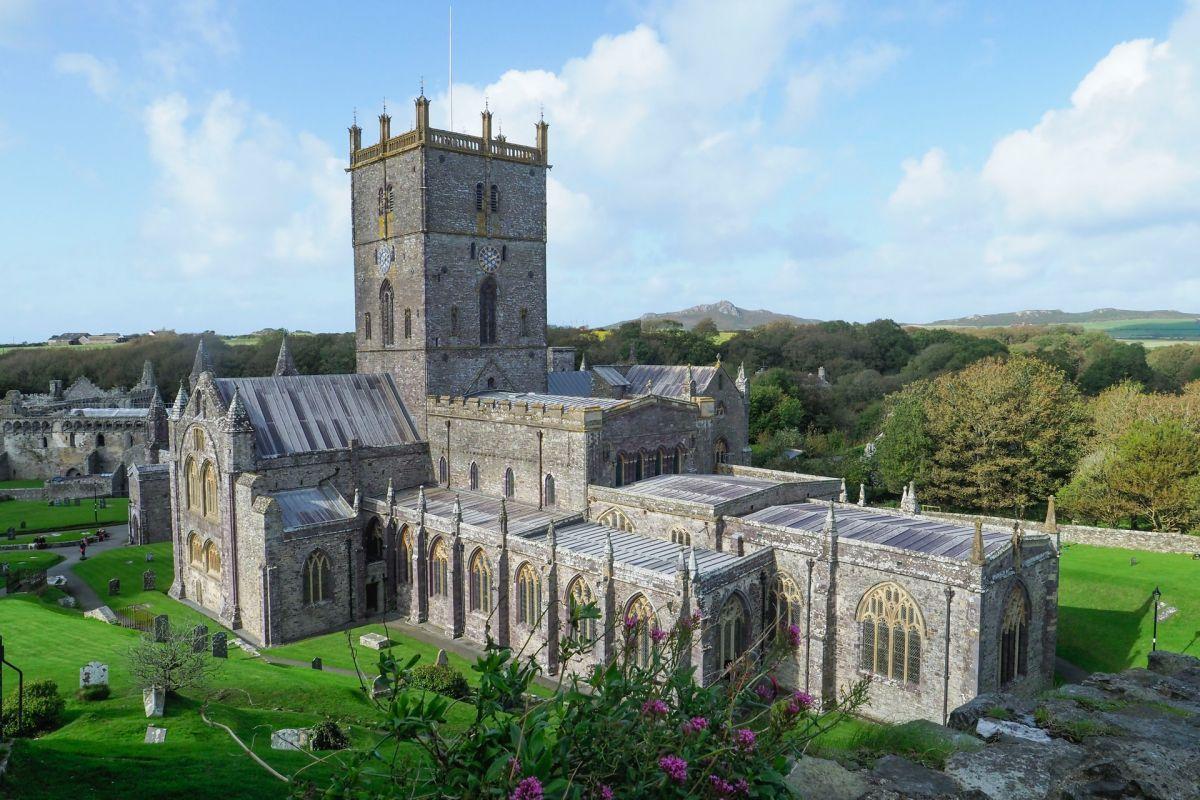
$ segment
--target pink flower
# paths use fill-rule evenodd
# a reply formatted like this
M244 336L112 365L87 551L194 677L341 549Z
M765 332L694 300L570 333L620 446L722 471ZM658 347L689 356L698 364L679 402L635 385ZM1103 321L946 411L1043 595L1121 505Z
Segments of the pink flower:
M668 635L667 632L656 626L650 632L651 639L656 643L660 643L666 639Z
M624 623L626 631L631 631L637 627L638 623L638 619L636 614L633 614L625 618Z
M815 698L806 692L796 690L789 701L787 709L788 713L794 715L811 708L815 705Z
M753 751L756 743L756 736L753 730L745 728L735 731L734 736L735 743L737 747L745 752Z
M692 718L682 726L683 732L686 734L698 733L707 729L709 723L706 718L697 716Z
M802 640L801 631L798 625L794 624L790 624L787 629L789 643L793 647L799 646Z
M643 714L649 716L665 716L668 712L668 707L665 702L660 699L652 699L644 702L641 709Z
M766 702L770 702L774 700L778 693L778 683L773 676L768 676L768 681L761 683L756 687L755 692L760 698Z
M697 609L692 612L691 618L691 622L694 627L700 624L702 617L699 609Z
M669 778L677 783L682 784L687 781L687 775L688 763L683 759L674 755L669 755L661 758L658 763L660 768Z
M508 762L510 771L510 775L514 776L520 774L522 771L522 765L520 759L514 756L510 758Z
M543 796L543 788L538 778L531 776L521 780L514 791L510 795L510 800L542 800Z
M601 784L599 787L599 796L601 800L613 800L614 796L613 790L607 784Z
M716 775L709 775L710 784L715 794L719 797L730 797L741 794L742 795L749 793L749 786L747 782L744 778L740 779L735 783L727 780Z

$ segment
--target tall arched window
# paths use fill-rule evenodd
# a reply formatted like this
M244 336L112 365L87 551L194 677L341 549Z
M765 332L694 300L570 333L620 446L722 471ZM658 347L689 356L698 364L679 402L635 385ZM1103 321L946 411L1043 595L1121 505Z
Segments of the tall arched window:
M546 475L544 482L544 504L552 506L556 504L556 491L555 480L552 475Z
M394 344L394 294L390 281L384 279L379 291L379 312L382 343L386 346Z
M869 589L860 601L856 616L861 628L862 642L860 665L862 670L894 680L914 684L920 682L921 653L924 625L920 609L910 594L897 584L886 582Z
M193 457L189 456L185 462L185 493L187 508L194 511L201 508L201 499L202 492L197 463Z
M479 487L479 468L477 463L472 462L469 471L469 486L471 490L478 491Z
M504 484L503 489L505 497L511 499L515 496L515 477L512 468L506 468L504 475Z
M597 622L596 618L582 619L577 619L577 609L595 601L594 595L590 587L582 576L576 576L569 585L567 594L569 637L585 645L590 649L591 644L596 641Z
M729 462L729 447L727 441L723 438L719 438L714 447L714 454L716 463L721 464L725 464Z
M201 471L202 493L202 507L204 516L214 520L218 517L218 509L216 475L215 469L211 461L206 461Z
M400 529L398 560L398 575L399 581L406 584L411 582L412 556L411 541L409 527L406 525Z
M1028 631L1030 615L1029 602L1024 588L1018 583L1009 593L1001 622L1000 677L1000 685L1004 686L1027 674Z
M188 539L188 551L190 564L197 567L202 566L203 560L203 555L202 544L197 534L192 532Z
M404 314L404 338L408 339L412 337L412 313L411 309L405 309Z
M373 563L384 560L384 543L383 526L378 518L372 518L363 534L363 545L366 563Z
M104 433L99 433L96 437L96 447L102 447L106 446L106 441Z
M457 306L452 306L450 313L450 331L451 335L458 335L459 331L459 311Z
M496 281L491 275L483 280L479 290L479 310L480 344L495 344L497 337L497 322L496 318L497 288Z
M221 560L219 552L214 541L210 540L204 545L203 560L204 566L207 572L211 574L219 574L221 569Z
M528 310L523 308L522 308L519 313L520 336L525 337L529 336Z
M619 488L625 485L624 470L625 456L618 452L616 460L614 472L614 486Z
M443 540L439 538L434 544L431 549L429 568L430 573L429 590L431 596L440 596L444 597L449 595L449 560L447 551Z
M745 650L745 641L747 612L744 603L736 593L729 596L722 607L719 617L719 657L722 668L726 668L730 663L736 661Z
M492 609L492 575L490 566L482 550L476 551L472 557L469 567L469 610L489 614Z
M483 183L477 183L475 187L475 205L476 211L481 212L483 211L484 192L484 187Z
M682 528L673 528L670 532L671 541L676 544L686 546L690 546L692 542L690 532Z
M787 572L781 572L776 574L771 586L769 597L769 621L772 625L771 634L785 632L790 625L799 625L802 617L803 596L794 579Z
M439 458L438 469L439 481L442 485L447 485L449 481L449 476L448 463L445 457L443 456Z
M497 185L493 184L490 186L489 199L489 205L490 211L494 213L498 211L499 198L499 194Z
M529 563L524 563L519 570L517 577L517 590L518 598L517 621L522 624L529 625L535 625L540 617L541 609L540 580L536 572Z
M662 465L662 474L678 474L678 459L675 451L669 451L664 448L660 448L659 455Z
M629 602L626 609L625 618L626 627L634 638L633 647L633 655L636 664L642 667L646 667L650 664L653 651L652 631L658 624L651 605L644 595L638 593Z
M630 532L634 532L636 529L632 521L621 510L614 508L610 508L601 514L597 519L597 523L623 531Z
M370 312L364 312L364 339L368 341L372 339L372 321Z
M303 604L310 605L333 599L332 584L332 577L329 560L326 554L320 550L314 550L307 558L304 565L302 581L303 589Z

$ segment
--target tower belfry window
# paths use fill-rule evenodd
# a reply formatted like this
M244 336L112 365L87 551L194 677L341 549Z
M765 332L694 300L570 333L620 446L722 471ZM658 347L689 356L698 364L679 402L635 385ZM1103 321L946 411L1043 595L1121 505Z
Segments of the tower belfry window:
M489 275L481 284L479 292L479 310L480 344L494 344L496 340L496 312L497 288L495 279Z
M405 309L404 316L404 338L412 338L412 314L411 309Z
M394 296L390 281L384 280L380 289L380 322L381 338L384 346L394 344L394 329L395 325L394 314Z
M493 184L490 186L489 201L489 205L490 211L494 213L498 211L499 195L497 185Z
M483 212L483 197L484 187L482 183L477 183L475 187L475 203L476 211Z

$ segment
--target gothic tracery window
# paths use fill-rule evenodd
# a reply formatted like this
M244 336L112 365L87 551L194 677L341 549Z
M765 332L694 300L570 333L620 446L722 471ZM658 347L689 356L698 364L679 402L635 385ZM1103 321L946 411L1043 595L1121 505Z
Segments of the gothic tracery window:
M627 532L634 532L636 529L633 523L626 514L619 509L615 508L610 508L601 514L597 519L598 524L613 528Z
M737 594L731 594L726 600L722 607L719 617L719 652L720 663L723 669L739 658L745 650L745 641L747 614L745 606Z
M479 487L479 468L477 463L472 462L469 471L469 488L474 491L478 491Z
M303 602L306 606L332 599L332 576L328 557L323 551L318 549L309 554L304 565L303 576Z
M487 276L481 284L479 291L479 310L480 344L495 344L497 337L497 322L496 317L497 289L496 280L491 276Z
M444 597L449 595L449 557L443 540L439 538L434 544L431 550L429 566L430 575L429 590L430 595Z
M729 462L729 447L727 441L723 438L719 438L716 443L714 449L715 461L719 464L725 464Z
M577 619L575 610L595 601L593 593L590 587L582 576L576 576L570 584L567 591L569 637L589 647L597 639L597 620L593 618L585 619Z
M921 659L924 625L921 612L912 596L896 583L886 582L871 588L860 601L856 617L861 629L861 652L860 667L863 671L901 682L915 684L920 682Z
M682 528L675 528L670 531L670 537L672 542L679 545L688 546L692 545L691 535L688 531Z
M185 466L184 470L185 476L185 495L187 508L194 511L200 509L201 505L200 497L201 495L201 487L198 467L194 458L189 456L185 462Z
M412 558L412 549L409 527L406 525L401 528L399 539L398 566L398 577L399 581L406 584L411 582Z
M485 614L489 614L492 610L492 573L488 562L482 550L476 551L471 560L469 570L469 606L470 610Z
M493 184L490 186L489 199L489 208L492 213L498 212L499 194L497 185Z
M385 346L394 344L394 329L395 325L394 312L394 294L390 281L384 279L379 292L379 306L381 340Z
M541 613L540 578L529 563L524 563L519 570L517 577L517 592L518 596L517 621L522 624L529 625L536 625Z
M638 666L645 667L649 666L652 657L653 647L652 631L658 624L652 608L649 602L643 594L636 594L627 605L625 616L625 624L626 628L634 638L632 645L632 651L635 662Z
M1028 631L1030 615L1028 599L1023 587L1018 583L1009 593L1001 622L1000 675L1000 683L1002 687L1027 674Z
M772 582L769 598L769 621L772 625L772 634L776 633L783 634L789 626L795 625L799 626L802 618L803 596L794 579L787 572L778 572Z
M218 516L217 487L215 470L211 461L206 461L201 471L202 499L202 512L205 517L215 520Z

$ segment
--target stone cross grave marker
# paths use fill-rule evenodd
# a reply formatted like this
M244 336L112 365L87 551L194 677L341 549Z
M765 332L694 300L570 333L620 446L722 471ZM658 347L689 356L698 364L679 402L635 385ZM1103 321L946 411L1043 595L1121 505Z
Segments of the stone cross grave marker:
M108 585L108 592L109 596L117 596L120 592L120 579L114 577L109 580Z
M152 552L147 552L145 555L145 561L148 562L152 562L154 559L154 553Z
M212 656L216 658L227 658L227 634L221 630L213 634L211 641Z
M199 623L192 631L192 646L193 652L200 653L208 649L208 626Z
M143 574L143 591L151 591L155 589L156 575L154 571L148 569Z
M100 662L95 661L90 662L80 669L79 678L79 688L85 688L93 686L104 686L108 685L108 666Z
M169 617L164 614L154 616L153 625L153 633L155 642L161 643L168 640L170 633Z

